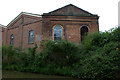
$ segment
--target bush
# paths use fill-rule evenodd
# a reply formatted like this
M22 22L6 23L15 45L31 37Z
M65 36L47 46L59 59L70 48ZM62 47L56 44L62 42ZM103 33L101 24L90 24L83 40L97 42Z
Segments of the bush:
M94 79L102 80L108 78L113 79L117 79L117 75L120 71L119 67L120 67L119 61L120 57L120 50L116 50L118 47L120 43L108 42L110 43L108 43L102 47L99 48L94 50L95 51L89 51L89 54L92 54L88 56L88 54L86 54L80 56L84 58L81 58L81 60L74 64L72 69L74 70L72 74L74 76L85 79L87 78Z
M118 27L117 27L114 29L113 30L111 33L112 35L111 40L116 42L120 42L120 26Z
M11 64L15 64L16 62L17 60L18 62L18 54L17 56L18 52L17 49L12 46L8 45L10 46L2 46L2 54L3 62L6 64L10 65Z
M36 54L37 45L35 45L35 47L27 49L29 50L28 53L20 51L19 49L15 48L12 46L4 46L2 47L3 51L3 68L5 69L22 71L33 72L45 74L55 74L60 75L71 76L84 79L89 78L93 79L104 80L105 78L116 79L118 78L120 71L119 66L120 68L120 61L119 63L120 57L120 29L119 27L110 31L96 33L87 35L84 40L81 44L77 45L67 40L63 40L59 42L55 42L50 40L46 40L41 43L40 53Z
M104 45L110 41L111 37L112 37L110 32L100 32L96 33L88 34L85 38L83 42L82 42L86 49L91 50L95 49L99 47L103 47Z
M111 32L107 32L101 33L90 34L87 36L86 37L84 41L83 40L83 45L81 53L81 58L80 62L79 62L74 65L75 69L76 69L74 73L75 76L82 78L91 78L96 79L94 78L99 78L99 80L105 79L106 78L110 78L115 79L118 77L116 76L120 71L119 67L120 67L119 61L120 57L120 42L117 40L119 40L118 38L120 37L116 37L116 35L118 36L117 34L120 30L119 28L117 28L115 29ZM77 68L79 67L79 69L78 68L77 70L75 66L79 66ZM78 70L81 72L76 71Z
M44 56L46 62L47 61L51 61L56 63L57 64L62 66L67 65L71 65L77 60L75 56L77 56L74 54L77 54L78 50L77 44L76 46L75 44L70 42L67 40L64 41L64 40L60 42L56 42L49 40L46 42L46 41L40 44L42 44L42 50L41 55Z

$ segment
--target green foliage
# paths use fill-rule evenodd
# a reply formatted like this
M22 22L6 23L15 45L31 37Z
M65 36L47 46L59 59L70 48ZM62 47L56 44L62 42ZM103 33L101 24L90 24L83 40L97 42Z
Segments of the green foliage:
M111 33L109 32L97 32L99 33L95 33L89 34L86 36L84 41L82 42L83 44L86 48L92 50L90 49L94 49L98 47L102 47L107 43L110 41L111 37Z
M116 76L115 74L116 72L119 68L119 61L120 57L119 57L120 55L118 51L116 51L116 49L118 45L119 44L112 42L110 42L107 44L102 48L98 50L97 48L96 50L91 52L92 55L82 61L81 62L83 66L82 66L84 69L84 73L83 71L84 77L85 78L94 78L92 79L99 77L100 80L101 78L101 80L105 78L113 78L113 80ZM87 65L84 65L85 64Z
M63 76L68 75L70 76L72 71L71 72L71 67L65 66L64 66L61 68L59 67L55 69L55 74L61 75L65 75Z
M70 42L67 40L64 41L63 39L61 42L56 42L49 40L46 42L46 41L41 43L42 45L42 50L41 55L43 55L46 61L51 61L57 64L62 66L67 65L72 65L76 60L75 56L77 56L74 54L77 54L78 50L77 44L76 46L75 44Z
M114 41L120 42L120 26L118 27L117 27L114 29L113 30L111 33L112 35L111 39Z
M37 47L37 44L34 45L36 46L32 48L28 48L28 53L32 55L32 56L36 56L35 55Z
M120 33L120 27L113 29L110 31L94 33L95 34L88 34L85 38L83 42L81 44L77 45L67 40L63 40L59 42L55 42L50 40L46 40L41 43L40 53L36 52L37 46L36 44L35 47L31 48L28 49L28 52L24 52L18 49L19 48L15 48L12 46L4 46L2 47L3 59L3 69L14 70L32 72L46 74L55 74L60 75L71 76L84 79L88 78L100 80L103 80L107 78L114 79L120 78L118 74L119 73L120 73Z
M82 50L81 53L81 61L75 64L77 65L74 66L78 66L82 69L79 70L83 69L80 73L76 73L77 71L74 72L77 74L75 75L81 78L91 78L95 79L99 77L99 80L102 80L106 78L110 78L115 79L118 77L116 76L120 71L119 67L120 67L119 63L120 55L120 47L119 34L120 29L118 28L117 28L115 29L110 32L109 31L107 32L102 32L91 34L88 35L83 42L83 46L81 50Z
M2 46L2 54L3 62L9 65L9 64L13 63L11 64L17 63L15 62L19 59L17 59L18 50L13 47L14 46L8 45L10 46Z

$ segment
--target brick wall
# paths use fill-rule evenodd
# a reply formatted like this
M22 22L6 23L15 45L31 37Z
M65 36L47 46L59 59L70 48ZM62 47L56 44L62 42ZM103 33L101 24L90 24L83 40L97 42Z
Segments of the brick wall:
M56 10L52 12L45 14L44 14L41 16L35 15L37 16L30 14L26 15L24 14L20 14L19 17L16 18L9 24L7 29L5 29L4 34L4 44L9 45L10 43L10 37L13 33L14 35L14 46L18 47L24 50L25 50L29 47L33 47L36 43L37 44L39 48L40 44L40 40L41 41L45 39L48 39L53 40L53 27L56 25L61 25L62 27L62 39L68 39L69 41L77 43L77 44L81 42L81 29L84 25L85 26L88 28L88 33L91 33L99 31L99 27L98 20L99 17L83 10L75 6L70 4L70 5L64 7ZM32 44L29 43L29 32L30 30L34 30L34 43Z
M23 26L23 33L22 31L23 35L22 38L23 36L22 41L22 49L25 49L29 47L32 47L36 44L38 44L39 47L40 43L41 39L42 41L41 30L42 26L41 22L36 22L38 23L35 23L28 25ZM34 30L34 44L29 43L29 32L30 30Z
M6 45L10 45L10 38L13 33L14 37L14 42L13 46L18 47L24 50L25 49L29 48L27 47L32 47L36 44L40 45L41 33L42 33L41 30L42 26L41 22L41 18L35 17L33 16L23 15L11 24L9 25L6 31L6 38L5 43ZM29 37L29 32L30 30L34 30L34 44L30 44L28 43Z
M63 28L63 39L67 39L78 44L79 43L81 42L81 34L80 30L82 26L87 26L88 28L88 32L90 33L95 32L99 30L98 21L96 17L84 17L68 16L44 16L41 18L36 18L38 17L34 18L36 17L26 16L25 15L23 16L18 20L17 21L17 22L10 25L6 30L4 35L6 35L6 39L4 38L5 39L4 42L7 46L8 45L10 44L10 37L13 33L14 35L14 46L18 47L22 49L27 49L28 47L32 47L36 44L40 45L40 41L46 39L54 40L53 39L53 27L56 25L61 25ZM31 44L27 41L29 41L29 32L30 30L34 30L34 44ZM22 18L24 18L24 21L21 23Z
M61 25L63 28L63 39L67 39L71 41L71 42L80 43L81 41L81 36L80 32L81 34L80 30L82 26L87 26L88 28L88 33L91 33L99 31L98 20L98 18L96 17L84 17L68 16L43 16L43 32L44 38L48 38L52 40L53 40L53 27L56 25Z

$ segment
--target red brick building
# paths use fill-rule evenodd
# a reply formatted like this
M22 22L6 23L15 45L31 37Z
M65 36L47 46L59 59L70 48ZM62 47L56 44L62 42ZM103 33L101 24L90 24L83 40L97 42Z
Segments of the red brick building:
M55 40L53 41L58 41L62 39L67 39L71 41L71 42L80 43L82 39L82 37L86 32L90 33L99 31L98 18L100 18L96 15L90 13L86 11L71 4L70 4L63 7L48 13L45 13L41 15L37 14L26 13L24 12L20 13L17 17L10 22L7 27L4 31L4 35L3 42L4 45L8 45L10 44L14 46L19 47L22 49L25 49L29 47L33 47L35 43L36 44L40 45L40 41L46 39Z

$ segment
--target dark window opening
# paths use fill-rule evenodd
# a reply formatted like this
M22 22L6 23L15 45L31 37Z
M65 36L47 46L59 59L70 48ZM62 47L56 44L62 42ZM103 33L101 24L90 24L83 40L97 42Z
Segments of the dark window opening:
M85 26L84 25L81 29L81 42L87 34L88 32L88 28Z
M10 44L13 45L14 41L14 35L12 34L10 38Z

